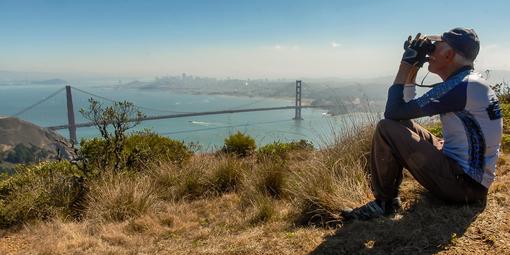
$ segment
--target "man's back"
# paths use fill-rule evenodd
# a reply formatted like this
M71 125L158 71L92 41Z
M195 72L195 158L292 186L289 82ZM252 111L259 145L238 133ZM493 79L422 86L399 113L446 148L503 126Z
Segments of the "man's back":
M466 173L486 187L489 187L495 177L495 170L502 130L502 119L498 104L497 98L494 92L479 75L473 72L468 72L452 90L453 96L459 99L463 99L464 108L459 111L450 112L441 114L441 121L443 126L444 146L443 150L446 155L456 160L462 167Z

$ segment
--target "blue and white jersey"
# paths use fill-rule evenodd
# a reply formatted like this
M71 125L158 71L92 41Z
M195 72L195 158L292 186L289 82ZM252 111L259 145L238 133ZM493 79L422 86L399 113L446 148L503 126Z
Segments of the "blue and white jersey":
M445 81L436 86L422 96L407 102L404 101L404 84L395 84L390 87L384 116L388 119L399 120L404 120L440 114L443 131L444 142L443 153L458 162L459 164L470 177L488 188L494 180L503 127L501 110L496 95L483 78L469 67L464 67Z

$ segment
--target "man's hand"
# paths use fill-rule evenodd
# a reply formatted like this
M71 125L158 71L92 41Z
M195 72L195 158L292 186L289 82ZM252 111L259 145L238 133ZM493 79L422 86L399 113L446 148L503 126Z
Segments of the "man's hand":
M418 33L414 40L410 35L404 43L404 53L402 59L402 61L414 66L421 67L427 61L426 56L429 49L428 44L429 46L430 42L426 37L422 37L420 32Z

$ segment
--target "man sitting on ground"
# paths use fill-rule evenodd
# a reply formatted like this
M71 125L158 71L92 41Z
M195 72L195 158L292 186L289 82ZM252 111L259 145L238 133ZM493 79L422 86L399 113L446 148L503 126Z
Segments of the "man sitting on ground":
M342 211L343 218L365 220L376 217L392 215L401 204L398 194L405 167L417 181L434 195L446 201L461 203L485 201L489 187L495 178L495 171L502 133L502 117L498 100L494 92L483 78L473 71L473 63L479 52L479 38L473 29L456 28L437 36L422 37L419 33L413 41L410 36L404 45L405 51L393 85L389 89L387 102L383 120L378 123L373 139L371 155L371 185L375 200L361 207ZM418 69L428 60L428 71L438 75L443 81L422 96L406 102L404 94L414 89L415 79ZM444 142L410 119L440 114Z

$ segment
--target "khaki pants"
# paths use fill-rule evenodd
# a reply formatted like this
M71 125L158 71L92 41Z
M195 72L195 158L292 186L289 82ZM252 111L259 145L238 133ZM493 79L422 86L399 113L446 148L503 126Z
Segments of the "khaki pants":
M419 183L432 193L444 200L455 202L473 202L483 200L487 197L487 189L464 173L456 161L443 154L441 150L442 146L442 141L413 121L398 121L383 119L378 124L373 139L371 161L371 176L372 190L376 199L388 201L398 196L398 192L403 176L403 168L405 167Z

